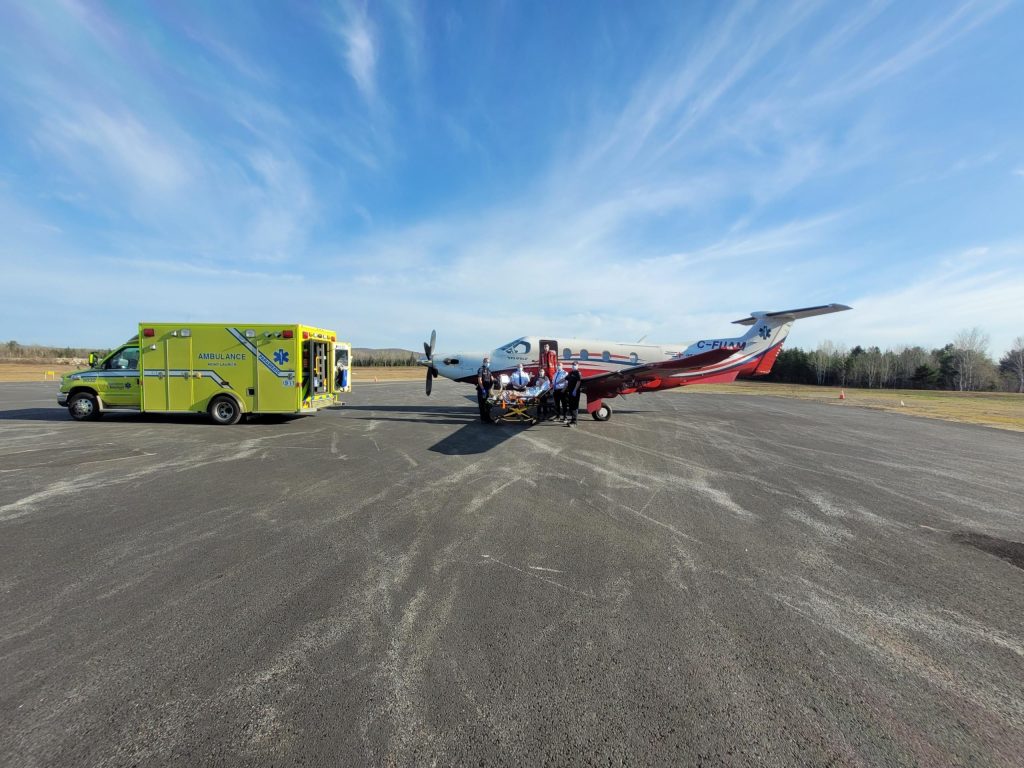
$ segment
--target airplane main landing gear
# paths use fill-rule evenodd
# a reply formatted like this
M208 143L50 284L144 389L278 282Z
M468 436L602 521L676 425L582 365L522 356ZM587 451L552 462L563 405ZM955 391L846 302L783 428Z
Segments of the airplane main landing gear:
M588 403L588 410L594 420L601 421L606 421L610 419L612 412L610 406L600 401L593 403Z

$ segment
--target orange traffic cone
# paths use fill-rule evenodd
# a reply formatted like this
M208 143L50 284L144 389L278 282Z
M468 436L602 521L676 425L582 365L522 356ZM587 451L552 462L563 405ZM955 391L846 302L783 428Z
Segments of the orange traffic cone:
M842 389L841 390L839 397L840 400L845 400L846 398L845 391L846 390Z

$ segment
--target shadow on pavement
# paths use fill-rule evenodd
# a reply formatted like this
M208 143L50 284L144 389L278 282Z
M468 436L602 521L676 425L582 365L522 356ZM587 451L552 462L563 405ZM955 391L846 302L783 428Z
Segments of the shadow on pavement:
M0 420L50 421L72 421L66 410L62 408L27 408L25 409L0 410Z
M106 411L101 418L83 423L96 425L134 422L150 424L201 424L213 427L218 425L213 424L205 414L195 413L142 413L130 410ZM65 408L35 408L0 410L0 421L21 421L74 422ZM304 416L293 414L262 414L248 416L236 426L267 424L280 424L301 419Z
M469 455L485 453L500 445L525 428L520 426L481 423L478 418L470 423L466 424L459 430L447 436L427 450L446 455Z
M442 406L412 405L387 405L383 406L377 405L346 405L341 411L366 411L386 413L397 413L420 414L425 416L442 415L468 417L477 417L477 407Z

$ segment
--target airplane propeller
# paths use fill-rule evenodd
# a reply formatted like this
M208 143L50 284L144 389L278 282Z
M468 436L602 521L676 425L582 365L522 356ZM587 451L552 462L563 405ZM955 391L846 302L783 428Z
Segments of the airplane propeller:
M436 340L436 330L432 330L429 343L425 342L423 346L426 360L420 362L427 367L425 389L426 395L430 396L432 389L432 379L438 377L438 372L433 363L433 356Z

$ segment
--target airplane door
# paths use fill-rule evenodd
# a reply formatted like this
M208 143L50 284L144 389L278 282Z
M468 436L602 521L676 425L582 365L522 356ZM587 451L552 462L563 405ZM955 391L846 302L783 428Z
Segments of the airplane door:
M549 351L554 352L554 367L557 367L558 363L558 353L559 349L557 340L547 339L539 339L538 358L539 367L552 367L550 366L546 366L544 359L544 344L548 345Z

